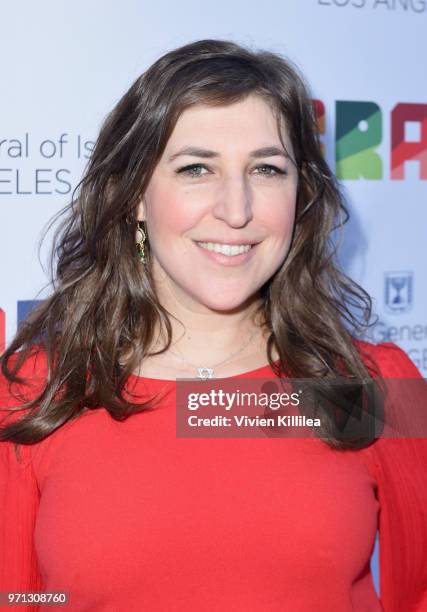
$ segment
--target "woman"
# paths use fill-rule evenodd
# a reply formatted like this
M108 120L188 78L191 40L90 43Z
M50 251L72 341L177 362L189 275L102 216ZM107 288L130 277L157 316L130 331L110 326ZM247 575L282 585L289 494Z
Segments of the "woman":
M357 342L354 336L370 323L370 297L337 268L330 233L347 215L338 186L322 155L308 89L294 65L274 53L252 51L228 41L202 39L162 56L136 81L105 120L78 194L69 205L67 217L55 239L56 273L53 295L31 314L2 357L2 498L3 524L2 591L67 592L69 610L205 610L392 611L427 610L427 576L421 548L426 542L425 440L341 438L324 408L325 435L308 438L182 438L175 431L175 395L177 378L249 379L291 377L327 381L339 375L361 382L382 377L420 377L419 373L397 345ZM378 524L380 530L381 600L376 596L369 565Z

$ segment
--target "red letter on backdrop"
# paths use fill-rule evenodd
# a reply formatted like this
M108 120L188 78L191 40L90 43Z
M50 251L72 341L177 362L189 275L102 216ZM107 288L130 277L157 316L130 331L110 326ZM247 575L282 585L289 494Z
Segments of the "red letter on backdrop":
M391 113L391 175L392 179L404 179L404 162L408 160L419 160L420 164L420 178L426 180L427 178L427 104L398 103ZM413 141L405 141L405 122L415 122L420 124L420 136L419 140Z

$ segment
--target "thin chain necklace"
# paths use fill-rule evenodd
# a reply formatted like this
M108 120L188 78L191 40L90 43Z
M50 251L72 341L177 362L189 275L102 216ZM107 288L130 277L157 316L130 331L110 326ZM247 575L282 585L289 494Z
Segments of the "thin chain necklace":
M260 331L257 327L251 334L247 342L237 351L233 353L225 359L220 362L215 364L211 367L207 367L205 366L201 367L188 361L180 354L170 349L170 353L171 353L187 364L196 369L197 373L197 377L203 379L214 378L214 369L221 365L226 363L235 357L243 351L250 343L254 337L256 333Z

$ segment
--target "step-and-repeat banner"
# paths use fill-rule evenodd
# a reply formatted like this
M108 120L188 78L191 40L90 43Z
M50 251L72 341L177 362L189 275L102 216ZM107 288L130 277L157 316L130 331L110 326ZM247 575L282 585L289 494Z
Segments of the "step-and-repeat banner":
M427 375L427 288L426 284L427 202L427 84L425 76L427 0L265 0L261 3L243 1L202 3L194 0L144 2L132 0L116 2L74 0L73 4L63 1L38 3L20 2L3 4L1 37L2 79L0 149L0 258L2 290L0 296L0 353L34 302L49 294L47 260L50 233L43 245L39 261L37 247L42 232L51 217L68 202L88 160L102 119L134 80L159 56L178 45L202 38L230 39L253 47L274 50L293 60L306 76L316 100L325 155L343 185L351 215L340 251L340 259L346 271L372 295L378 320L369 337L374 341L394 341L404 348L423 374ZM378 589L378 559L375 551L372 561Z

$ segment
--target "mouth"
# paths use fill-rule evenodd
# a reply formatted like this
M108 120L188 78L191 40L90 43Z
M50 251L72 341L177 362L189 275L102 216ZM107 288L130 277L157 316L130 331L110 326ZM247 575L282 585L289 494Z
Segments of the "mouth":
M247 262L252 258L257 247L260 243L246 243L236 244L212 242L208 242L194 241L199 250L212 261L227 266L239 265Z

